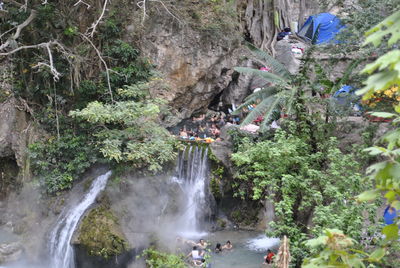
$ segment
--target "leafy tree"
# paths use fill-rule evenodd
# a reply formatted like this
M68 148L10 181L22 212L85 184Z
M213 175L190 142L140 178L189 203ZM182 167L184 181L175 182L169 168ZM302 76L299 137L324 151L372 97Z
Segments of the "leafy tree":
M174 147L174 140L166 129L162 128L158 122L158 117L160 113L159 105L163 105L161 101L145 98L146 94L140 90L137 86L127 86L118 91L122 98L126 98L130 100L123 100L108 104L96 101L89 103L87 107L81 110L71 111L70 115L75 118L79 118L85 120L94 126L96 130L93 133L97 140L98 149L104 157L110 160L118 162L126 162L131 164L138 169L145 168L154 172L161 170L162 165L175 158Z
M367 182L374 182L375 189L364 192L358 196L358 201L370 201L378 199L383 195L388 205L398 210L400 209L400 203L399 199L400 193L400 130L398 127L386 133L381 139L380 142L383 146L374 146L365 150L374 156L379 156L380 162L371 165L367 170ZM307 267L316 267L315 264L322 264L337 267L345 266L350 258L358 265L353 267L365 267L363 261L368 262L379 262L377 261L391 262L389 255L386 259L381 259L389 252L396 252L392 249L398 249L399 245L398 239L399 235L398 220L398 216L394 223L386 225L382 228L382 232L385 237L381 244L382 247L378 247L369 255L362 252L355 254L347 247L343 247L340 252L332 250L332 246L325 242L328 240L323 236L318 238L318 240L323 247L322 251L312 259L306 261ZM400 49L392 49L372 63L367 65L362 72L370 75L365 82L366 86L357 93L364 94L363 99L367 100L372 97L375 92L389 88L399 84L400 78ZM367 37L364 45L371 43L378 48L384 40L390 48L400 40L400 11L393 14L374 27L366 33ZM394 114L383 112L376 112L371 114L379 117L394 118L393 122L396 126L400 120L400 105L393 107L398 114ZM315 241L309 241L311 245L315 245ZM392 267L393 263L388 265Z
M245 140L239 147L239 151L231 156L237 168L236 185L238 194L245 198L250 197L256 200L270 199L273 203L275 209L276 221L269 223L272 230L268 235L281 237L286 234L290 239L291 253L294 263L300 264L302 259L308 255L303 244L307 237L317 235L326 228L334 228L338 226L354 237L361 238L364 220L360 213L367 208L372 212L376 208L372 205L358 205L352 197L366 189L366 185L362 184L361 169L354 154L342 154L338 148L336 138L319 135L317 150L310 144L308 134L311 129L305 128L299 133L296 124L289 124L288 130L278 130L273 139L255 143ZM322 134L325 128L321 127Z

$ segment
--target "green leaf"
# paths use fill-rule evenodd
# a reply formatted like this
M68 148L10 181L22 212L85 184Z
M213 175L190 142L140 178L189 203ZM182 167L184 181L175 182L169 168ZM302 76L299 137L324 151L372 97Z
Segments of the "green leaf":
M382 233L386 236L386 240L397 240L399 236L398 232L399 230L397 225L395 224L391 224L386 226L382 229Z
M357 196L357 201L362 202L371 201L376 199L380 195L380 191L377 189L373 189L375 190L366 191Z
M369 257L370 260L376 262L377 262L385 256L385 249L383 248L377 248L374 252L373 251Z
M391 207L393 207L397 210L400 210L400 201L397 200L391 203Z
M379 155L387 151L385 148L374 146L376 147L370 147L363 150L373 156Z
M370 113L370 115L383 118L392 118L397 116L396 114L385 112L374 112Z
M284 78L280 76L269 72L258 70L252 68L244 67L235 67L234 70L240 73L244 73L253 74L258 76L264 79L268 82L276 84L280 84L287 85L287 80Z
M396 198L396 192L394 191L388 191L385 195L385 197L388 201L389 203L393 202Z

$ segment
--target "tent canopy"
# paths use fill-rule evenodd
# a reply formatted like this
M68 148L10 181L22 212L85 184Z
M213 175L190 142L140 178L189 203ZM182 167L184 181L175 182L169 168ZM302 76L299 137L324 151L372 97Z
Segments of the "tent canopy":
M315 44L319 44L323 43L332 42L338 43L338 41L334 39L337 33L345 26L341 24L341 22L339 18L329 13L321 13L319 14L310 16L304 24L298 33L299 36L311 41Z

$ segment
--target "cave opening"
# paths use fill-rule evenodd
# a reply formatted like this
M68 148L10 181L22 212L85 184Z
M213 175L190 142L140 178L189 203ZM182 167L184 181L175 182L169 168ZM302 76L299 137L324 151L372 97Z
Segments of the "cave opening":
M11 156L6 156L8 157L1 157L0 160L0 200L4 199L8 194L9 192L18 188L18 179L17 179L19 171L19 168L16 161L15 157Z

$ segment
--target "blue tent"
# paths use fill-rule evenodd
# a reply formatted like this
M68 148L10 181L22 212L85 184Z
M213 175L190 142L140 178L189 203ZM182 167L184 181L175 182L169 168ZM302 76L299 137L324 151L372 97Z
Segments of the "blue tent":
M397 217L397 213L396 209L388 205L384 212L384 221L386 225L394 224Z
M298 33L299 36L311 41L315 44L319 44L329 42L333 42L338 43L338 41L334 39L337 33L345 26L341 24L341 22L339 18L329 13L321 13L319 14L310 16L304 24Z

